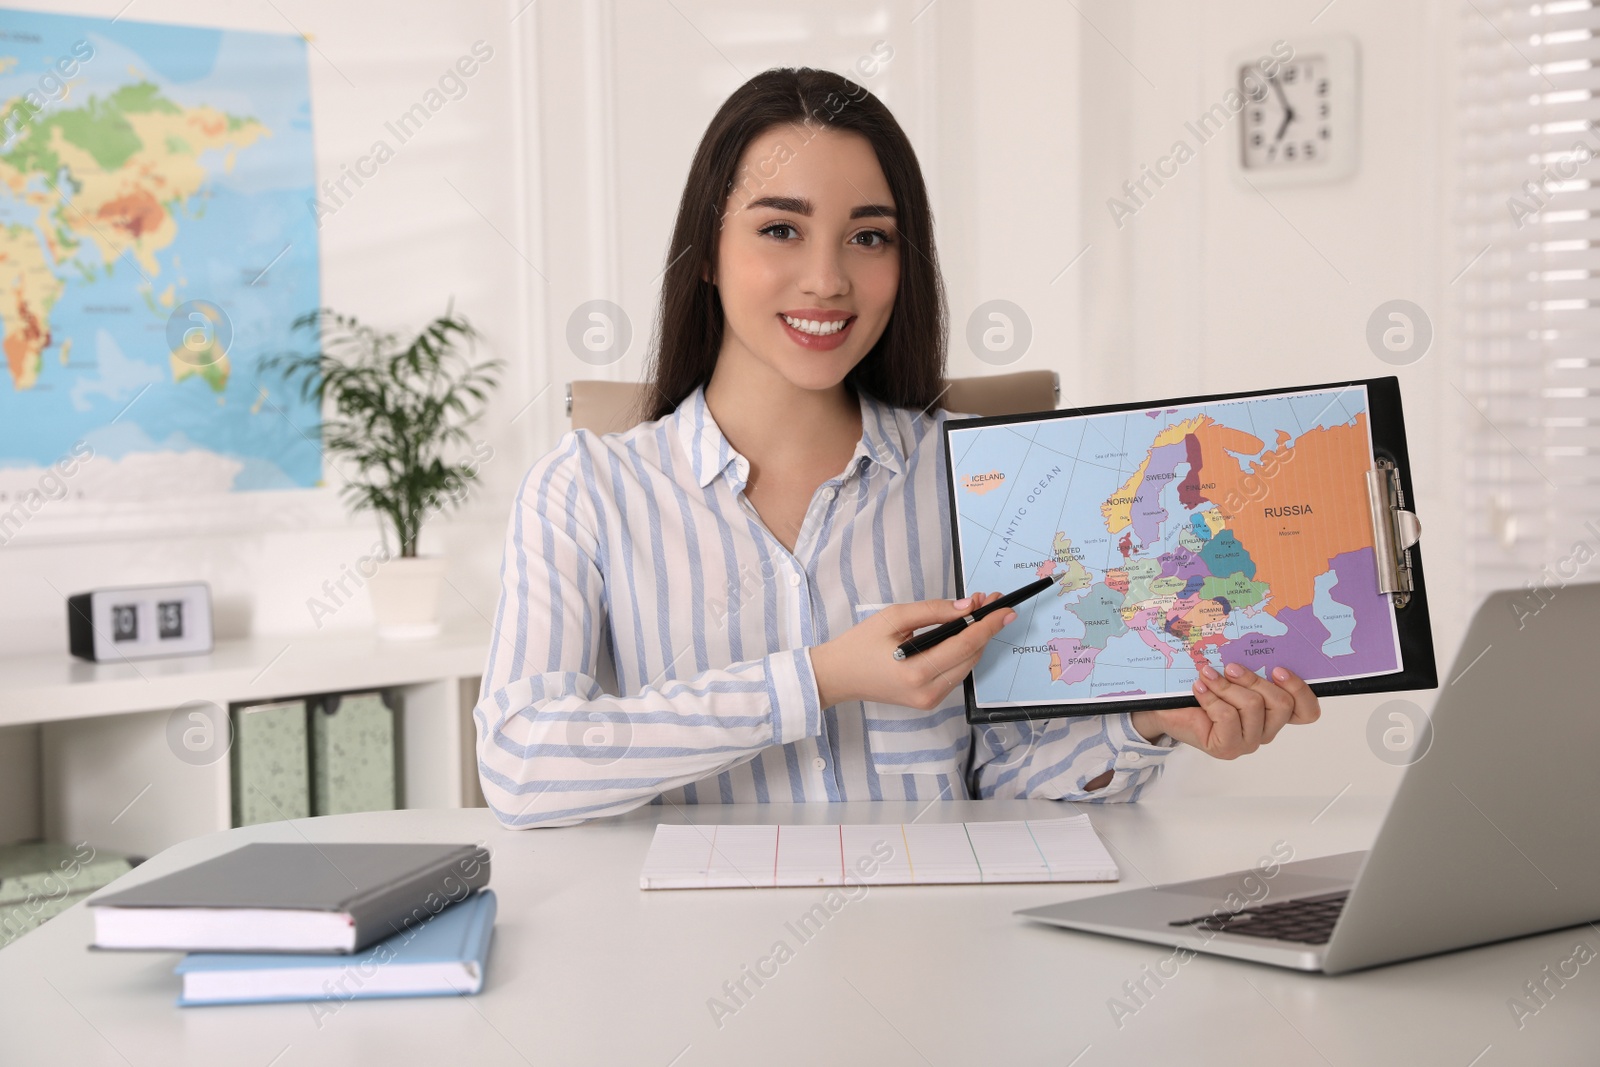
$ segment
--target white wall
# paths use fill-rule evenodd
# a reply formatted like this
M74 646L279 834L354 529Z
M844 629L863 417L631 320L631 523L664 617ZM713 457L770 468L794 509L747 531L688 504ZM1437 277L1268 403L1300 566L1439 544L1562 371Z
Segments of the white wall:
M434 523L423 548L449 555L452 615L490 615L504 519L518 476L565 429L561 384L575 377L638 378L654 315L655 286L688 160L715 107L746 77L770 66L808 64L846 71L880 39L895 57L865 83L893 108L918 150L934 196L940 257L950 294L953 375L993 371L964 350L965 321L979 301L1003 297L1025 308L1034 329L1033 349L1011 369L1059 369L1065 402L1092 403L1390 373L1362 340L1369 311L1391 296L1413 298L1435 317L1434 352L1402 371L1442 668L1447 666L1467 607L1450 582L1462 567L1456 439L1465 406L1449 387L1448 280L1456 273L1447 232L1452 21L1442 1L1339 0L1310 24L1317 7L1264 0L1031 0L727 5L709 0L615 0L407 2L281 0L273 5L142 0L127 18L308 33L319 173L350 162L455 59L481 38L496 50L462 101L452 103L323 228L324 301L377 322L415 326L452 296L512 366L481 433L497 450L475 504L461 517ZM211 581L219 606L219 635L312 632L305 599L373 542L373 522L347 519L325 492L258 498L138 540L47 522L0 553L0 648L54 654L66 646L61 590L190 577ZM1232 178L1226 139L1214 141L1121 230L1112 225L1104 203L1227 87L1227 56L1240 46L1329 32L1356 34L1363 53L1361 169L1341 185L1269 192L1270 205ZM1174 762L1168 792L1386 793L1397 774L1366 751L1367 699L1330 700L1322 725L1292 732L1257 756L1225 766L1193 755ZM563 333L570 309L596 296L618 301L632 318L634 345L617 365L596 369L566 351ZM111 16L122 1L54 0L50 9ZM371 620L358 600L328 624L363 628Z
M1455 263L1448 227L1453 42L1460 36L1453 7L1431 0L1402 4L1378 0L1339 0L1318 14L1321 3L1286 4L1272 0L1098 0L1081 6L1100 31L1084 34L1082 76L1099 90L1083 112L1083 210L1087 256L1084 343L1099 359L1119 366L1118 399L1291 385L1395 373L1401 380L1440 672L1445 677L1471 607L1461 590L1464 546L1459 439L1470 410L1449 384L1460 380L1448 324L1449 282L1466 263ZM1361 52L1361 142L1358 172L1339 184L1255 191L1235 178L1236 129L1214 138L1136 213L1117 228L1105 202L1182 137L1194 143L1183 127L1219 100L1231 82L1230 55L1281 38L1299 47L1324 34L1353 34ZM1291 731L1254 756L1227 765L1188 753L1170 766L1166 792L1296 794L1389 793L1400 772L1372 755L1365 738L1368 715L1384 698L1343 697L1326 701L1321 724ZM1366 320L1379 303L1408 298L1428 311L1437 332L1432 350L1416 364L1396 369L1374 357L1365 341ZM1433 693L1406 695L1426 710Z
M1002 297L1024 308L1034 328L1033 347L1012 369L1049 368L1062 373L1064 403L1111 402L1399 373L1405 395L1441 670L1447 669L1470 605L1458 590L1463 556L1458 438L1466 404L1452 391L1447 284L1463 264L1451 263L1448 218L1453 23L1436 0L1406 5L1340 0L1321 14L1270 0L1095 0L1075 6L1038 0L723 6L702 0L669 6L630 2L540 7L544 174L551 276L548 339L554 367L588 377L637 378L673 212L690 156L714 109L742 78L774 64L808 64L847 70L876 38L890 42L895 58L866 84L887 102L913 139L933 193L940 258L950 295L953 375L993 372L965 349L964 323L979 302ZM1362 53L1362 159L1356 175L1340 184L1268 192L1269 204L1231 174L1232 131L1215 139L1136 217L1117 229L1104 203L1229 87L1231 53L1279 38L1304 42L1328 33L1355 35ZM1255 757L1225 764L1189 752L1173 763L1164 793L1389 793L1399 776L1366 745L1367 719L1381 698L1331 699L1317 728L1291 731ZM570 359L558 337L565 310L596 295L621 302L635 324L635 349L614 367L591 369ZM1415 300L1432 315L1437 338L1427 358L1397 371L1370 353L1363 336L1370 311L1395 296ZM1432 694L1411 697L1426 710Z
M412 4L402 21L388 4L365 0L334 5L303 2L266 5L143 0L127 18L307 35L318 174L335 176L387 134L383 124L414 103L477 40L495 49L459 100L452 101L322 225L320 234L323 302L402 332L443 311L448 299L487 334L485 353L511 363L500 397L474 433L496 447L477 506L466 523L438 522L429 551L447 551L457 586L478 590L488 571L480 522L502 527L506 501L531 455L536 428L560 416L559 404L531 409L513 425L509 419L527 402L529 316L519 247L527 243L518 129L511 120L518 97L518 30L500 0L479 0L449 5ZM329 491L246 493L202 503L180 524L137 517L151 532L133 540L108 530L85 529L66 506L42 512L5 551L2 574L17 606L0 618L0 646L25 653L65 648L65 609L55 592L162 579L201 578L210 581L220 608L219 636L293 632L313 628L305 602L341 565L369 550L377 531L371 516L350 520ZM91 0L57 0L51 11L112 16L123 4ZM367 626L366 603L356 601L325 624L335 627Z
M495 448L476 498L460 516L437 520L423 535L421 550L449 556L446 614L469 619L493 614L501 539L512 493L536 448L564 418L556 389L534 402L531 310L524 254L534 259L518 113L531 16L512 24L513 7L498 0L460 0L449 5L349 0L334 4L284 0L271 4L141 0L124 18L272 32L304 31L313 46L308 49L318 175L336 175L385 135L384 124L415 103L446 69L482 39L494 50L460 99L449 102L322 226L321 236L322 301L372 322L404 331L443 311L448 298L487 335L482 354L507 359L504 387L473 435ZM59 505L43 510L0 554L0 645L6 655L63 654L67 643L63 594L109 585L200 579L210 582L217 607L217 637L317 632L305 602L372 546L379 532L371 516L349 517L330 491L236 494L224 501L157 502L122 521L146 529L131 538ZM0 840L29 836L39 825L35 805L0 803ZM51 0L48 11L113 17L123 0ZM363 596L324 621L324 630L370 626L370 608ZM34 751L32 729L0 736L0 764Z
M1067 280L1049 285L1077 249L1076 177L1078 86L1069 74L1080 28L1069 6L1041 3L1016 6L1029 14L1029 33L966 0L893 0L731 5L704 0L663 4L648 0L594 1L539 5L540 176L544 186L548 283L537 282L548 303L547 334L553 378L640 378L671 229L692 154L718 106L748 77L774 66L815 66L850 74L889 104L919 154L934 203L938 250L950 296L954 375L989 371L961 343L967 317L978 302L1001 295L1027 307L1037 327L1032 349L1013 369L1053 366L1075 345L1077 295ZM612 366L594 367L574 359L561 338L567 316L579 303L596 298L614 300L628 313L635 339L625 358ZM1050 175L1057 202L1046 212L1013 194L1023 175ZM857 61L886 53L892 56L863 75Z

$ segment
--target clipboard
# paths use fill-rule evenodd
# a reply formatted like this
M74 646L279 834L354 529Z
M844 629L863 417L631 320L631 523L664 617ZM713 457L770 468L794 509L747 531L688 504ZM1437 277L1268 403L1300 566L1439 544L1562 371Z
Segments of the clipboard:
M1281 663L1305 677L1318 696L1437 688L1438 681L1405 430L1399 380L1382 378L943 421L946 485L958 597L971 587L1008 592L1046 573L1061 572L1059 585L1019 607L1019 618L999 633L964 683L968 723L977 724L1194 706L1190 686L1202 663L1242 662L1261 673ZM1313 503L1237 499L1253 477L1259 484L1312 487L1324 512L1312 526ZM1311 425L1255 427L1248 419L1286 412L1304 421L1295 404L1337 394ZM1101 500L1096 529L1059 475L1068 465L1091 503L1106 485L1119 486ZM1061 446L1076 423L1082 447L1093 429L1111 444L1099 450ZM1251 541L1262 558L1304 559L1293 568L1279 561L1273 580L1251 558ZM1003 488L1008 477L1032 482L994 506L982 500ZM1118 450L1106 433L1121 417L1124 439L1133 427L1135 448ZM1302 446L1316 462L1275 483ZM1342 548L1312 580L1319 551ZM1045 468L1029 455L1060 446ZM1028 520L1017 512L1037 505L1048 514ZM1060 527L1047 547L1038 542L1045 527ZM1219 478L1236 482L1231 498L1218 490ZM1148 416L1152 443L1144 450L1142 416ZM1293 539L1335 525L1340 533ZM1182 436L1183 454L1165 448ZM1020 457L1008 473L1008 448ZM1210 572L1239 567L1227 578ZM1060 517L1047 517L1059 499Z

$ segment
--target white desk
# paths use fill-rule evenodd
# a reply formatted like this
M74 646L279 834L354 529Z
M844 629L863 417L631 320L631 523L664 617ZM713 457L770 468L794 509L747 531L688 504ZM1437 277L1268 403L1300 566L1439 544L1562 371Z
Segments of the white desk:
M1033 925L1012 915L1014 909L1110 890L1115 886L1031 885L875 888L844 906L804 943L788 928L827 892L811 888L640 892L636 880L656 819L684 817L655 806L615 820L556 830L502 832L485 810L407 811L327 818L229 831L176 845L127 877L127 885L252 840L485 840L494 853L492 883L501 902L485 992L480 997L348 1002L333 1012L301 1004L178 1009L173 955L89 953L90 919L81 904L0 953L0 1064L286 1066L375 1064L527 1065L872 1064L1171 1064L1445 1064L1453 1067L1593 1063L1600 1047L1600 958L1586 965L1520 1032L1505 1002L1545 967L1566 959L1579 939L1600 951L1600 932L1581 928L1331 979L1205 957L1194 958L1118 1028L1107 1002L1168 954L1160 948ZM1211 800L1086 807L1133 887L1248 867L1282 839L1302 858L1367 846L1382 806L1346 796L1318 817L1327 799ZM901 822L916 816L919 805L689 808L695 821ZM782 939L794 953L719 1030L706 1003ZM1061 808L1037 801L942 804L922 819L1044 818Z

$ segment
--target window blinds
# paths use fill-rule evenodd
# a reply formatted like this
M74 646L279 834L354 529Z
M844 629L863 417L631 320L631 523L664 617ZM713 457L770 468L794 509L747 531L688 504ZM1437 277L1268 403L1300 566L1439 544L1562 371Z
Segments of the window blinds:
M1460 86L1460 262L1469 264L1453 282L1463 366L1449 377L1475 411L1466 411L1468 553L1476 592L1531 585L1532 606L1570 581L1600 581L1600 7L1592 0L1539 4L1474 0L1461 6L1463 33Z

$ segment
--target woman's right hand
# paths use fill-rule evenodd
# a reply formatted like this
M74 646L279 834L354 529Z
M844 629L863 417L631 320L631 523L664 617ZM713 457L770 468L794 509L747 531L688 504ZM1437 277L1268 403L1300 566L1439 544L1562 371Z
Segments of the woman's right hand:
M854 700L888 703L924 710L936 709L976 666L988 641L1018 615L1010 608L993 613L929 649L900 661L893 658L895 648L910 638L915 630L961 618L998 595L976 593L961 601L933 600L889 605L833 639L809 650L823 708Z

